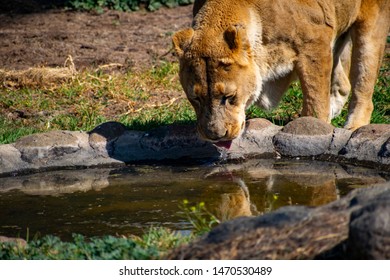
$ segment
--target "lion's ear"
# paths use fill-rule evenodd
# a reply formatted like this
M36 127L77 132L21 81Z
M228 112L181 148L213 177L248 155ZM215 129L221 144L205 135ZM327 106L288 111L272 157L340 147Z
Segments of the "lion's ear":
M225 30L224 34L224 38L229 47L232 51L235 51L240 49L242 50L246 50L249 45L248 44L248 39L245 31L245 27L241 25L231 25Z
M179 57L182 57L184 53L184 49L189 45L192 40L193 34L194 36L194 31L192 28L188 28L177 32L172 36L172 41L176 52Z

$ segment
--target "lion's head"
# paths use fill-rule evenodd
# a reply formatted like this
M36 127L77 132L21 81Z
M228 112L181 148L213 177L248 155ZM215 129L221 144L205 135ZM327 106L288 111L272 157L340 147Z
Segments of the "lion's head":
M180 81L185 92L196 112L198 121L197 128L201 138L216 143L230 141L240 136L245 124L245 108L252 103L259 86L256 65L253 60L253 55L245 26L237 23L224 28L187 29L177 32L173 37L173 43L180 62Z

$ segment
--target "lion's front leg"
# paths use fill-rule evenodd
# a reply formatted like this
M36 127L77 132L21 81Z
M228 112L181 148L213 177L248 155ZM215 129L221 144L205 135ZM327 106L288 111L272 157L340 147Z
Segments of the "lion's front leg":
M326 42L319 42L316 44L305 45L306 52L301 52L298 60L297 69L298 76L301 83L303 94L303 103L302 116L312 116L327 122L330 122L330 90L332 67L333 63L332 54L330 47L330 43Z

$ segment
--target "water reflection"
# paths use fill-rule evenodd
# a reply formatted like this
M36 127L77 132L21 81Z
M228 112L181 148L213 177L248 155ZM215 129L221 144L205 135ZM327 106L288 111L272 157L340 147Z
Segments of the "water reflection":
M227 220L240 216L259 215L286 205L301 205L316 206L330 202L347 193L354 188L385 182L389 179L388 173L379 173L372 169L309 161L253 160L244 163L215 166L178 167L170 166L131 166L121 169L97 169L48 172L26 176L0 178L0 235L25 237L28 227L30 234L56 234L67 240L74 231L89 236L112 234L140 234L151 226L164 226L177 230L189 230L192 226L182 218L179 206L185 198L193 203L205 202L208 209L221 220Z

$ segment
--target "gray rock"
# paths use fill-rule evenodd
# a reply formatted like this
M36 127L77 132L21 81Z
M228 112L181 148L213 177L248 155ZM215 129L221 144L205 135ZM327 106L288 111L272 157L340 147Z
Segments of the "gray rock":
M110 148L108 152L109 156L123 162L130 162L139 159L142 152L141 147L139 143L141 138L144 133L137 131L125 131L125 132L116 139L115 139L109 143Z
M369 124L371 125L364 126L358 129L353 133L345 147L340 151L339 155L346 159L370 162L375 163L390 164L390 159L388 150L388 146L390 135L390 126L385 124Z
M67 154L73 154L80 150L78 143L78 139L73 135L78 132L62 131L52 131L50 132L30 135L22 138L15 143L15 147L20 151L22 159L29 163L36 163L40 161L47 161L51 159L59 158Z
M330 146L329 147L328 151L325 152L325 154L329 154L331 155L338 156L341 150L345 147L349 140L352 134L352 131L344 129L339 128L335 128L333 134Z
M106 141L110 141L120 136L127 130L125 125L121 123L112 121L111 122L107 122L99 125L89 132L90 138L95 138L94 140L98 142L102 140L100 139L105 139Z
M112 157L125 162L161 160L176 160L186 158L196 159L217 158L220 156L216 149L211 143L200 140L198 137L194 126L176 125L172 125L159 128L146 132L127 131L112 143L113 147Z
M218 158L219 154L216 149L211 143L201 140L198 136L194 126L186 125L170 125L172 126L161 127L150 131L144 134L140 142L141 146L145 152L147 151L151 158L164 159L178 159L187 157L190 158Z
M386 194L386 200L383 196L378 198L382 200L375 203L371 203L351 213L351 220L349 228L348 251L349 256L353 259L390 259L390 192Z
M296 135L307 136L330 135L329 134L333 133L333 126L325 122L313 117L301 117L289 123L284 127L282 131L285 133Z
M234 220L223 223L208 234L204 242L208 244L213 244L222 243L227 240L232 239L240 238L243 234L248 233L255 230L259 228L270 227L280 227L293 224L307 218L310 213L308 212L306 207L285 207L282 211L278 210L266 215L260 216L255 218L241 217Z
M302 117L287 124L273 139L273 143L277 152L283 156L292 157L307 157L320 155L328 151L331 144L333 132L333 127L326 123L315 118L309 117Z
M380 151L379 152L379 157L384 158L382 159L386 158L386 159L390 158L390 137L382 146Z
M90 144L90 138L87 133L67 131L51 131L51 132L29 135L18 140L13 146L7 145L0 146L0 152L0 162L3 162L4 167L0 169L0 174L17 173L68 168L100 166L124 164L124 163L107 156L107 152L94 148Z
M108 122L100 125L93 129L89 134L89 143L92 148L100 155L105 157L109 157L113 152L113 145L112 147L113 140L115 140L126 132L126 128L123 124L116 122Z
M243 159L257 157L266 158L278 155L289 157L313 157L324 160L333 161L350 162L372 166L383 169L390 169L390 125L370 125L360 128L351 135L350 131L336 128L315 118L309 117L303 117L291 122L284 127L279 127L264 119L254 119L247 121L246 128L241 138L233 140L229 149L217 147L210 143L200 140L193 125L172 125L151 130L146 132L126 130L125 126L116 122L110 122L100 125L89 133L65 131L55 131L27 136L20 139L12 145L0 145L0 175L19 172L67 168L114 165L123 165L130 162L169 160L226 160Z
M25 162L21 159L21 154L19 150L14 147L14 145L8 144L6 145L0 145L0 174L3 174L12 173L19 170L28 168L29 164Z

